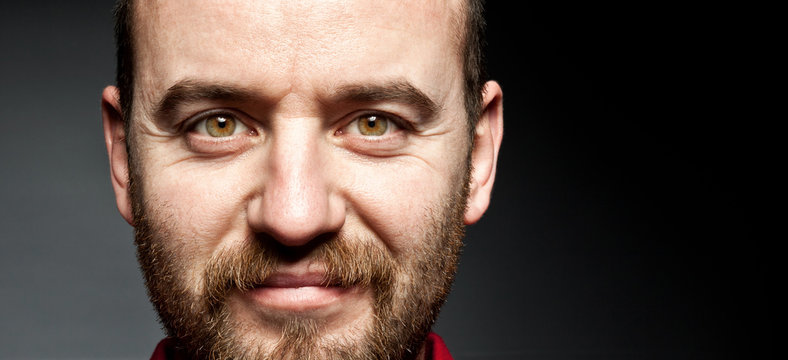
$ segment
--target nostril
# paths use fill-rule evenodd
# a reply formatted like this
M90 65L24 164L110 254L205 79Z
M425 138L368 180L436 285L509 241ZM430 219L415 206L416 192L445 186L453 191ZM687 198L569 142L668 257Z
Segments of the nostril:
M314 194L310 197L277 196L276 192L270 192L257 197L248 202L247 220L252 233L264 234L285 246L293 248L309 247L311 242L327 234L337 233L344 223L344 206L339 203L332 203L328 194ZM338 198L333 202L341 202Z
M335 185L334 173L326 165L326 161L313 143L302 144L305 150L293 152L294 141L286 141L290 137L280 136L262 161L263 170L255 197L249 201L247 213L249 226L254 233L266 234L286 247L300 247L308 244L323 234L338 232L344 222L344 201Z
M264 243L265 248L271 249L279 260L286 262L296 263L313 255L315 251L326 243L337 238L338 234L334 232L329 233L322 233L301 245L292 246L280 241L266 233L259 233L255 235L255 240Z

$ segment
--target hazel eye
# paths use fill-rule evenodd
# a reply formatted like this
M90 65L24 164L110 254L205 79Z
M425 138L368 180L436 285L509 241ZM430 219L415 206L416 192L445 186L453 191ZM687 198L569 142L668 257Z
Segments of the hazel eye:
M380 136L385 134L389 127L390 120L384 117L379 116L375 115L366 115L360 117L356 120L357 122L357 127L360 134L366 136Z
M204 133L212 137L226 137L234 135L241 131L248 129L245 125L234 117L229 115L218 114L209 116L197 123L195 130L200 133Z

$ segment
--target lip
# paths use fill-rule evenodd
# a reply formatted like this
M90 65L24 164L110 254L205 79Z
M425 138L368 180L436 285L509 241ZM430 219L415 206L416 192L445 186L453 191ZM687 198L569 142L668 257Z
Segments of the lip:
M262 286L265 287L288 288L313 287L320 286L326 287L327 283L323 274L315 272L304 274L280 273L276 273L266 279Z
M349 296L354 292L354 288L350 288L328 285L323 274L319 273L296 274L290 273L277 273L269 277L261 286L247 291L247 295L258 305L268 309L293 312L301 312L332 308L339 305L343 299Z

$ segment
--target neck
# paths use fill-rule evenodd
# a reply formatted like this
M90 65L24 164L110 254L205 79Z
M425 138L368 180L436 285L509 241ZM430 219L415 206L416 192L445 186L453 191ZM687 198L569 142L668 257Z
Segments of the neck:
M427 341L424 341L422 344L417 356L413 359L416 360L428 360L427 355L427 351L426 349L427 345Z

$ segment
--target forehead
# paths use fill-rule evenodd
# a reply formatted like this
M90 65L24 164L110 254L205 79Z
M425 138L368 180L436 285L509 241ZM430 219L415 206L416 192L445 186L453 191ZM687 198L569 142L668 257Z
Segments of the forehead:
M207 80L245 82L251 87L263 86L275 96L303 89L330 88L344 82L359 82L405 78L440 98L447 96L445 89L454 88L461 72L460 44L461 8L459 1L391 0L328 1L280 0L265 1L245 0L203 0L198 2L181 0L139 2L134 10L137 89L144 88L147 96L166 89L179 80L197 77Z

